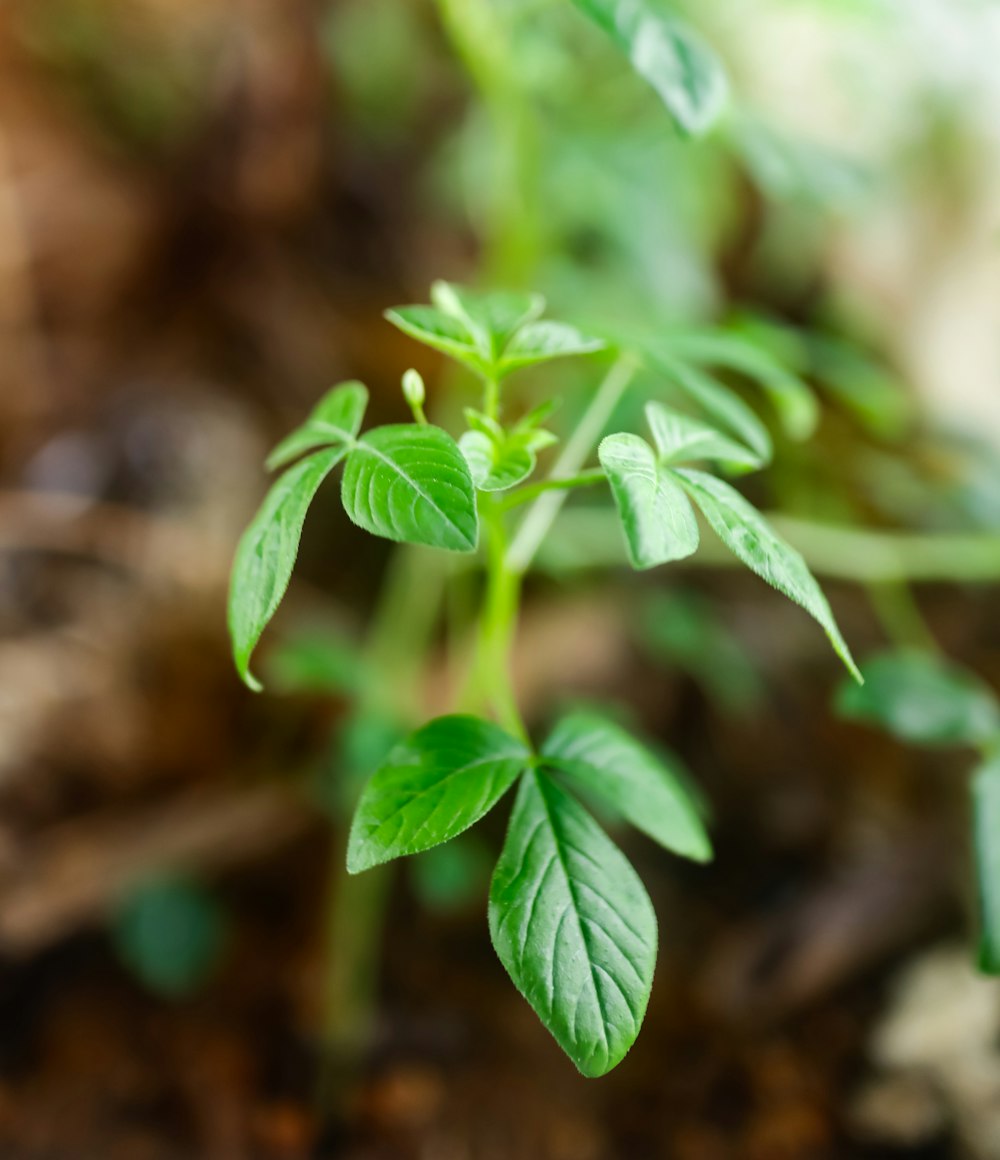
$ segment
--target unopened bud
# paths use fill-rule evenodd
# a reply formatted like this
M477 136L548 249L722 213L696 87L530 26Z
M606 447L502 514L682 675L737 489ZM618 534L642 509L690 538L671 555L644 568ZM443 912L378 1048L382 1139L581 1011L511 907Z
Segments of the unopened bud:
M402 379L402 391L407 404L412 408L419 408L423 406L426 395L424 382L419 372L411 368L406 371Z

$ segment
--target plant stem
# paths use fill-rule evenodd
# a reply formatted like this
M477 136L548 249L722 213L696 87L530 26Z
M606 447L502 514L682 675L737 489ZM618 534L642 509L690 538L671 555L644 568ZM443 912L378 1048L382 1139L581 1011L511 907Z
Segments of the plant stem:
M553 478L572 476L580 470L590 455L638 368L638 362L632 355L622 355L615 362L599 387L579 424L565 446L553 469ZM507 555L507 567L522 576L528 569L563 505L566 497L566 491L554 490L540 496L526 514L518 529Z
M607 481L604 472L599 468L582 472L576 475L567 477L553 477L528 485L506 495L499 503L503 510L508 510L534 500L544 493L555 490L567 490L595 485Z

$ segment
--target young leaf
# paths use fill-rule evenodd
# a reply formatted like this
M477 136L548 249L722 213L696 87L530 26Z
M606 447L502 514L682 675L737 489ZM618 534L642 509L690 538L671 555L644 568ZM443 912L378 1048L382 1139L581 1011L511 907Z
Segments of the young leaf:
M620 50L627 55L635 71L653 86L680 130L687 135L701 135L715 122L725 103L728 89L725 74L716 55L700 37L684 23L663 11L653 0L573 0L576 7L605 31Z
M656 958L657 928L652 904L634 869L587 812L545 774L530 770L523 777L490 890L489 923L494 948L513 981L578 1069L588 1078L604 1075L620 1062L636 1038L646 1010Z
M837 626L828 602L800 554L777 535L756 509L728 484L706 473L690 469L678 469L676 473L724 544L749 568L807 611L824 629L835 651L858 682L863 684L863 679Z
M519 328L539 317L545 309L545 299L540 295L500 291L487 293L476 293L459 286L438 280L431 286L431 297L436 307L462 322L475 337L477 345L485 360L491 364L495 363L510 339Z
M358 434L368 403L368 390L361 382L352 381L335 387L322 398L305 423L280 442L269 455L265 465L270 470L283 466L308 451L327 445L350 444Z
M609 480L625 536L630 562L635 569L645 569L690 556L696 551L699 541L697 522L689 501L669 470L659 463L652 448L637 435L617 434L606 437L599 446L599 460Z
M448 716L431 721L395 748L365 787L351 826L347 856L348 871L353 874L398 857L429 849L458 835L484 816L498 801L532 759L525 745L494 724L469 716Z
M350 520L372 533L392 540L464 552L474 551L478 541L478 519L474 488L469 469L459 447L445 431L432 425L402 424L374 428L353 445L343 475L342 500Z
M685 787L682 777L617 725L592 713L576 712L562 719L542 746L541 755L544 766L563 772L582 786L600 796L626 820L669 850L702 863L711 859L712 850L695 802Z
M504 349L499 365L499 374L505 375L524 367L535 365L555 359L592 353L605 349L607 344L603 339L586 335L571 325L552 321L530 322L518 331Z
M973 815L975 854L981 928L980 933L979 966L983 972L992 975L1000 975L1000 757L994 756L979 769L973 780Z
M492 492L505 490L515 486L532 474L536 461L531 450L521 442L505 438L499 442L480 431L466 431L459 440L459 446L467 462L475 485L479 490Z
M347 447L343 445L313 453L291 468L274 483L259 510L244 533L237 548L232 571L228 610L228 622L236 668L246 684L257 692L262 687L249 671L250 657L264 629L274 614L286 590L292 573L307 510L320 485L332 469L347 453Z
M463 320L436 307L423 305L409 305L393 308L385 312L385 318L411 337L459 361L480 375L487 374L490 367L490 360L482 349L477 337Z
M928 654L914 651L884 653L864 663L865 686L848 685L841 689L837 702L837 709L846 717L879 725L903 741L920 745L978 745L1000 732L1000 704L991 690L973 674Z
M760 456L704 423L673 411L658 402L649 402L646 407L646 416L662 463L678 463L702 460L722 461L741 467L754 469L763 466Z

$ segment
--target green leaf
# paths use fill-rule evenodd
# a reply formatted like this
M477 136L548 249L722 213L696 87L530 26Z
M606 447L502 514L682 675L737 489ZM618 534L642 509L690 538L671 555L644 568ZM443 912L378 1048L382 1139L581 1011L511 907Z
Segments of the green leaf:
M459 440L459 446L467 462L475 485L479 490L491 492L502 491L515 486L533 473L536 461L534 454L521 442L504 438L498 441L479 431L466 431Z
M347 454L347 447L342 445L312 454L291 468L274 483L259 510L244 533L237 548L231 578L228 611L228 622L235 663L240 676L249 687L258 692L262 687L249 671L250 657L263 631L277 609L289 583L297 554L306 513L320 485L330 472Z
M935 746L979 745L1000 731L1000 705L992 691L974 675L927 653L912 651L887 652L868 661L864 665L865 687L845 686L838 695L837 708L844 716L880 726L902 740L912 744Z
M726 546L749 568L806 610L824 629L835 651L858 682L863 684L863 679L837 626L827 600L800 554L777 535L756 509L728 484L708 474L691 469L678 469L677 473L712 527Z
M712 419L740 439L758 455L763 465L769 463L773 454L773 444L768 430L750 407L734 392L716 381L700 369L646 348L654 363L684 395L693 401Z
M695 802L685 787L683 777L617 725L595 714L579 711L566 717L559 722L542 747L541 756L544 765L564 772L581 785L599 796L626 820L670 851L702 863L711 859L712 850Z
M697 522L689 501L669 470L658 462L653 449L640 437L629 434L617 434L606 437L599 446L599 460L609 480L624 534L631 564L635 569L644 569L688 557L696 551L699 541Z
M980 924L979 966L983 972L992 975L1000 975L1000 757L994 756L979 769L973 780L973 816L976 872L978 888Z
M598 25L627 56L636 72L653 86L680 130L691 136L703 134L717 119L726 101L728 88L724 71L715 53L691 28L650 0L573 0L576 7Z
M269 455L265 465L270 470L283 466L305 453L322 446L352 443L359 432L368 403L368 390L361 382L352 381L333 388L319 402L305 423L280 442Z
M431 286L431 296L435 306L449 315L461 321L475 338L478 349L487 362L494 364L512 336L523 325L539 317L545 309L545 299L540 295L501 291L484 293L477 293L449 282L437 281Z
M605 349L607 345L603 339L587 335L568 324L552 321L541 321L528 323L516 333L504 349L499 365L500 375L507 375L518 369L539 364L559 358L583 355L597 352Z
M798 377L786 369L766 351L740 335L717 330L690 330L676 332L663 340L666 347L681 361L733 371L758 384L770 398L789 437L798 440L806 439L814 433L819 419L818 403L810 388Z
M353 522L372 533L392 540L463 552L475 551L478 540L478 519L474 487L466 460L455 441L443 430L432 425L404 424L375 428L363 436L352 448L343 475L342 497L345 510Z
M455 359L480 375L489 374L490 360L485 356L475 335L464 321L433 306L409 305L393 308L385 312L385 318L411 337Z
M346 863L352 874L398 857L423 851L457 836L485 815L498 801L532 759L525 745L494 724L469 716L449 716L433 720L396 747L365 787L351 826Z
M656 957L657 927L652 905L634 869L584 809L543 773L532 771L524 775L490 889L489 922L493 946L514 983L585 1077L603 1076L621 1061L638 1034L648 1003Z
M646 407L646 416L662 463L679 463L702 460L722 461L742 468L760 468L763 463L759 455L700 421L678 413L657 402L649 402Z

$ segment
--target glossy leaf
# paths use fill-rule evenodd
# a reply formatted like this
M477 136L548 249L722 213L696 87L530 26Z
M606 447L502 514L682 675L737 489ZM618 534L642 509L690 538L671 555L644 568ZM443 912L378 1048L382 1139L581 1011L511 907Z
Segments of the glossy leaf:
M628 822L674 853L701 862L708 861L712 855L711 846L700 817L696 803L684 785L684 778L617 725L593 713L579 712L565 717L559 722L542 747L541 755L544 765L564 772L580 785L600 797Z
M743 468L758 468L763 465L760 456L706 424L672 410L657 402L650 402L646 408L646 415L661 462L673 464L703 460L721 461Z
M777 535L756 509L728 484L708 474L691 469L678 469L677 473L712 527L726 546L749 568L806 610L823 628L837 654L851 673L860 683L863 679L837 626L827 600L800 554Z
M976 872L979 902L980 925L979 967L983 972L993 975L1000 975L1000 757L994 756L979 769L973 780L973 820Z
M653 86L680 130L689 135L701 135L714 123L726 102L728 85L721 64L713 51L695 32L652 0L573 0L576 7L606 32L619 49L626 54L636 72Z
M479 431L466 431L459 440L459 446L467 462L475 485L479 490L492 492L505 490L515 486L531 475L535 467L535 456L524 444L514 440L503 439L498 441Z
M655 966L657 935L655 914L644 887L628 861L583 808L545 774L535 771L524 774L490 890L489 923L494 948L515 984L580 1071L590 1078L603 1075L619 1063L635 1040L645 1014Z
M397 746L366 785L352 822L346 862L350 873L356 873L392 859L426 850L456 836L487 814L532 759L524 744L493 724L470 716L448 716L431 721Z
M457 360L479 374L487 373L490 361L483 351L477 337L463 320L434 306L418 305L408 305L393 308L385 312L385 318L411 337Z
M431 287L432 300L437 308L461 321L475 338L478 347L484 359L490 363L495 363L511 338L521 326L539 317L545 309L545 300L541 295L500 291L483 293L477 293L460 286L438 280Z
M1000 732L1000 705L992 691L974 675L931 654L914 651L900 651L881 655L866 662L863 669L866 680L864 687L844 686L838 697L838 710L845 716L880 726L907 743L925 745L977 745Z
M585 334L569 324L551 321L530 322L515 334L504 350L499 365L500 374L505 375L518 369L543 363L554 359L595 353L606 348L606 342L602 339Z
M229 596L228 619L235 664L242 679L253 689L259 691L261 686L249 671L250 657L264 629L275 613L286 590L293 570L306 513L320 485L332 469L347 454L347 447L343 445L312 454L291 468L274 483L262 505L241 538L234 559Z
M690 556L696 551L699 541L697 522L689 501L669 469L659 463L653 450L642 438L629 434L615 434L604 439L599 448L599 460L611 485L632 566L637 569L645 569Z
M354 381L336 386L322 398L305 423L280 442L269 455L266 464L269 470L284 466L304 453L323 446L349 444L354 440L360 429L368 403L368 390L362 383Z
M465 459L455 441L443 430L432 425L404 424L376 428L361 437L350 453L343 476L342 497L345 509L353 522L372 533L392 540L464 552L474 551L478 541L478 519L473 482Z

